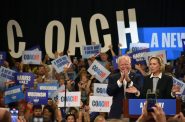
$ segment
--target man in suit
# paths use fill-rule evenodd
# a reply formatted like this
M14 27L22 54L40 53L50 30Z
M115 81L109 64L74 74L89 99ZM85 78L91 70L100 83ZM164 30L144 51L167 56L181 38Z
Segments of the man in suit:
M132 72L131 69L131 61L130 57L125 55L126 56L120 56L118 59L118 64L120 72L116 74L110 76L107 88L107 93L109 96L113 96L113 101L110 112L109 113L109 118L113 118L120 119L123 112L123 99L130 98L136 98L135 94L133 93L126 93L125 90L126 89L133 86L138 89L140 89L138 85L141 81L141 79L140 75L138 75Z

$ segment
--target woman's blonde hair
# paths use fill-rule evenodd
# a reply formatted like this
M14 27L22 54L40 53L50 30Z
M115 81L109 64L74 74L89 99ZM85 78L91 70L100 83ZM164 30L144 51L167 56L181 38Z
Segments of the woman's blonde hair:
M105 120L104 116L100 115L99 115L95 118L94 122L100 122L98 121L105 122Z
M149 58L149 63L152 59L156 59L160 66L160 71L163 72L165 71L165 65L161 57L159 56L153 56Z

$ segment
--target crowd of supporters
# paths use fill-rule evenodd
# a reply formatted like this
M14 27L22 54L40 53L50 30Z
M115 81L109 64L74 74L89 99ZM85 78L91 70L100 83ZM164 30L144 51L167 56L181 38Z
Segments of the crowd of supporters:
M20 122L38 122L43 120L45 122L59 122L63 121L70 122L102 122L107 118L108 113L102 112L89 112L89 96L93 96L93 83L101 83L86 71L94 60L98 60L105 68L111 72L110 76L120 70L114 68L112 64L112 59L121 55L121 52L117 56L114 52L111 45L109 47L111 56L106 53L102 53L96 57L93 56L87 59L83 59L79 57L78 58L74 57L70 57L72 63L71 67L65 70L65 72L57 73L51 65L52 58L51 60L46 53L45 57L40 65L27 64L23 64L20 60L16 59L6 60L2 66L13 70L17 72L30 72L34 73L35 77L34 83L34 87L29 89L37 89L37 83L52 83L53 80L57 80L60 87L61 86L66 84L67 91L81 91L81 103L80 107L71 107L66 109L64 108L59 108L57 101L48 98L48 102L47 105L35 105L26 101L24 99L19 101L10 103L8 105L4 103L4 92L6 89L16 85L14 81L8 81L4 82L0 88L0 105L1 109L5 108L9 108L9 111L14 109L18 110L18 118L15 118ZM182 81L185 82L185 57L182 52L182 55L177 59L173 61L168 61L165 67L165 73L169 75L173 76ZM144 64L137 64L134 66L132 66L132 70L140 75L145 76L148 74L148 67ZM0 121L7 122L13 121L13 118L4 120L3 119L9 116L12 116L10 112L0 112L1 115L3 113L3 117L0 118ZM66 73L72 73L75 74L75 79L71 79L68 77L66 77ZM185 100L182 95L182 113L185 113L185 109L184 104ZM61 56L65 54L61 53L55 52L55 58L56 58ZM103 83L107 84L109 79L107 78ZM27 88L23 86L23 91L26 91Z

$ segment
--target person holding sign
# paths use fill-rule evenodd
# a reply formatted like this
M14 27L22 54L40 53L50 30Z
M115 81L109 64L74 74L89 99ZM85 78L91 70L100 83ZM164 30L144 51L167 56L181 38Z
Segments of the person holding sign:
M123 113L122 107L123 109L123 99L130 98L136 98L135 94L131 93L126 93L125 90L126 89L133 86L139 89L140 89L138 85L141 80L141 76L136 74L131 71L131 60L129 56L125 55L124 56L120 56L118 59L118 65L120 72L116 74L111 75L109 78L109 80L107 88L107 93L109 96L113 96L113 101L109 115L109 118L113 118L120 119L121 117L122 111Z
M164 71L164 64L161 58L160 57L152 56L154 57L150 57L149 62L149 67L151 74L145 77L144 80L143 87L141 91L141 92L134 87L132 87L126 90L129 92L135 93L142 98L146 98L147 91L151 91L151 92L156 94L157 98L165 99L174 98L175 98L175 94L177 91L178 93L180 89L173 87L173 81L172 77L163 73Z

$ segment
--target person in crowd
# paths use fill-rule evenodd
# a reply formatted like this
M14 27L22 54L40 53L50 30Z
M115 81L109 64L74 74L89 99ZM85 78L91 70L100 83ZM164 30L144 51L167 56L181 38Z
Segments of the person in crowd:
M88 78L87 74L88 75L87 73L82 73L80 77L80 82L78 84L79 90L81 93L81 99L84 104L84 105L88 103L87 102L88 96L90 92L90 88L91 82L94 77L95 76L91 76L91 78Z
M55 121L55 117L54 108L53 110L52 106L48 105L45 105L43 109L43 122L54 122Z
M175 115L176 116L171 117L166 121L168 122L185 122L185 118L182 112L179 113Z
M42 106L40 105L33 105L32 107L31 103L28 103L27 108L28 108L27 112L28 116L27 114L28 122L33 122L39 120L43 120L42 111ZM33 114L29 113L32 111L33 111Z
M108 54L105 52L101 52L99 56L100 58L101 59L97 61L103 66L106 67L106 65L109 63L108 58Z
M158 99L159 98L163 98L161 99L170 98L175 98L175 94L177 91L178 93L180 89L177 87L173 87L173 80L171 76L165 74L164 71L164 64L161 58L156 56L152 56L149 60L149 67L151 74L146 76L144 79L143 88L142 87L141 92L137 89L135 87L131 87L127 89L127 92L130 92L135 93L142 98L146 98L146 96L147 92L152 91L150 92L156 93Z
M135 69L143 76L147 76L148 75L147 71L147 67L146 64L142 63L144 64L139 63L141 64L135 64Z
M118 65L120 72L113 75L109 77L109 80L107 88L107 93L109 96L113 96L113 101L109 115L109 118L115 118L120 119L123 111L123 99L130 98L136 98L135 94L131 93L126 93L125 90L130 87L134 86L139 89L140 89L138 85L141 81L141 77L138 75L137 75L131 71L131 60L129 56L125 55L124 56L120 56L118 59Z
M185 84L185 73L182 80Z
M26 122L26 118L24 117L26 106L26 101L24 100L20 100L18 103L18 120L21 122Z
M179 79L183 77L185 70L185 56L183 55L182 55L175 61L174 72L174 73L177 79L178 78Z
M0 90L0 107L5 107L5 103L3 102L5 102L4 99L4 92Z
M174 76L173 72L173 68L170 64L166 64L165 67L165 71L164 72L165 74L173 77Z
M165 114L163 110L158 103L153 107L152 107L154 111L149 113L148 111L147 113L147 103L146 101L142 109L142 113L139 118L138 118L136 122L166 122L166 118Z
M95 118L94 122L106 122L105 118L103 117L105 116L99 115Z
M153 108L154 111L149 113L147 110L147 102L146 102L143 107L142 109L142 113L139 117L136 122L185 122L185 118L182 112L181 112L177 114L172 117L169 117L167 120L165 113L159 104L157 102L156 104Z
M11 115L9 111L8 111L4 108L0 108L0 122L12 122L11 119Z
M76 122L76 118L74 113L67 113L66 118L66 122Z

